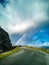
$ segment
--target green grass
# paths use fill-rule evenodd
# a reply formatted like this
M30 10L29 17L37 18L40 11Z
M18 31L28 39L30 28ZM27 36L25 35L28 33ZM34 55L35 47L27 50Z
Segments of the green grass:
M29 46L25 46L23 47L27 48L31 50L34 50L37 51L35 50L39 51L49 54L49 49L42 48L34 47Z
M16 47L16 48L7 52L1 53L0 54L0 60L8 56L21 50L19 47Z

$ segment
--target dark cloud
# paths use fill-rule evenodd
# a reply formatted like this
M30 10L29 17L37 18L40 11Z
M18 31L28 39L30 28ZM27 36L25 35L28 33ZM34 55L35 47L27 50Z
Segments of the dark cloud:
M6 7L6 5L9 1L4 0L0 0L0 4L4 7Z

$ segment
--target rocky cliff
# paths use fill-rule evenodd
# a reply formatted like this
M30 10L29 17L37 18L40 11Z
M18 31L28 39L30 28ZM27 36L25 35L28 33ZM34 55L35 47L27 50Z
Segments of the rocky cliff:
M7 51L13 48L12 47L11 41L9 37L9 35L5 30L0 27L0 50Z

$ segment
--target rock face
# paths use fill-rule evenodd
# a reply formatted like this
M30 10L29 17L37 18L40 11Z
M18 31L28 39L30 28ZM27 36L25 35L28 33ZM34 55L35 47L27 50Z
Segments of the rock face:
M0 50L7 51L13 48L12 47L11 41L7 32L5 31L0 27Z

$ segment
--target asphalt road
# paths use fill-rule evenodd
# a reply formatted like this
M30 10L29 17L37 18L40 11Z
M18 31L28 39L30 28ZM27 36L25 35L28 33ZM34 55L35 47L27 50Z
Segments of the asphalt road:
M20 52L16 53L13 54L1 60L0 61L0 65L49 65L49 55L41 52L39 51L35 51L27 49L22 49Z

